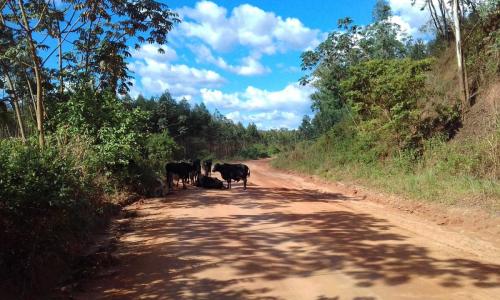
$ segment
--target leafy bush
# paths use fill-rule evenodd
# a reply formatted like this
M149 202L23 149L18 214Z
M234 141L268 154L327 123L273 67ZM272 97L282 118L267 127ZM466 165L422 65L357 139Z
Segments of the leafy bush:
M75 249L71 248L81 243L81 239L86 235L98 216L104 213L102 204L99 199L91 182L87 181L71 159L65 158L55 147L42 150L30 145L23 145L17 140L0 140L0 241L0 267L3 275L7 275L12 278L18 276L32 280L36 272L33 268L44 264L44 259L48 257L57 257L63 259Z
M69 136L88 136L96 151L93 163L99 167L103 167L109 170L115 171L119 168L127 165L130 160L140 156L140 142L143 138L143 129L147 115L139 109L129 109L112 92L96 92L90 89L81 89L71 95L68 101L57 104L55 115L51 118L51 122L53 131L63 131Z
M356 128L360 131L372 135L379 135L378 140L386 141L388 148L396 147L401 149L413 146L413 142L418 133L415 129L419 125L421 112L418 103L426 97L426 71L430 70L432 60L428 59L415 61L410 59L402 60L373 60L358 64L350 68L349 75L341 84L347 102L358 117L360 122Z
M254 144L240 151L240 156L245 159L252 159L265 158L269 157L269 154L267 149L265 145L261 144Z
M153 169L159 172L163 172L163 167L165 163L173 159L175 153L179 148L172 137L170 136L168 131L164 131L156 134L152 134L147 138L145 148L145 155Z

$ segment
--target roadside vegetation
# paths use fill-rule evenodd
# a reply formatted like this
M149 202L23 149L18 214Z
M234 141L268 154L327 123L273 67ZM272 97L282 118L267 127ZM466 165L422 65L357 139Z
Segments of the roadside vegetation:
M406 37L397 25L390 22L391 10L385 1L378 1L373 13L374 24L364 27L357 26L348 18L339 21L339 30L333 32L315 49L302 54L302 69L309 72L302 80L302 84L310 84L318 89L312 96L315 117L305 116L298 132L304 141L296 144L293 150L281 153L273 163L276 167L298 170L337 180L349 180L411 198L469 207L479 207L494 213L500 212L500 135L498 87L500 83L500 7L497 1L470 1L463 4L463 36L466 36L464 47L471 98L463 101L457 76L454 39L449 20L434 14L429 26L435 38L426 43Z

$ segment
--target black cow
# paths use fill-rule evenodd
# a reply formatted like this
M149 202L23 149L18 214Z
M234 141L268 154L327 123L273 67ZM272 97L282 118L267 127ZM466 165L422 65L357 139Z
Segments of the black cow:
M247 177L250 177L250 170L247 165L241 164L218 164L218 163L214 165L213 172L220 172L222 177L228 184L228 189L232 188L231 187L231 181L234 180L238 182L243 179L244 187L246 191Z
M212 163L212 159L208 159L203 162L203 167L205 175L206 176L210 177L211 175Z
M171 163L167 163L165 167L167 179L167 183L169 190L173 188L173 178L174 174L178 175L183 184L183 189L186 189L186 182L189 178L190 172L192 168L191 164L184 162L176 163L178 162L169 162Z
M200 159L195 159L192 161L190 173L191 184L195 185L198 181L201 174L201 163Z
M217 178L201 175L197 183L197 186L209 189L222 189L223 187L223 182Z

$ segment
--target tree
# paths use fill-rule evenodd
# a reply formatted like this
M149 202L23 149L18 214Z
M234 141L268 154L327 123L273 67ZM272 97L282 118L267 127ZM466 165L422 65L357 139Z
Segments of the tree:
M455 39L456 43L456 51L458 70L459 80L462 93L463 93L462 108L463 112L468 107L468 103L469 95L467 79L465 61L462 52L461 33L460 24L459 7L458 0L453 0L453 8L454 12L453 14Z
M305 139L311 139L314 135L314 128L311 122L311 118L307 115L304 115L301 125L300 125L298 130L301 136Z
M254 143L260 140L260 135L256 125L253 123L249 123L246 129L246 133L247 137L250 142Z
M108 1L74 0L49 1L27 0L5 0L0 8L0 31L10 31L18 42L16 47L29 53L30 62L25 65L27 75L32 73L35 79L36 119L40 146L45 147L44 124L46 117L46 98L52 91L53 77L58 78L59 84L58 93L61 98L65 88L65 80L72 81L72 85L91 85L97 92L108 89L121 93L126 93L130 84L125 58L130 56L128 42L133 41L136 48L145 42L163 45L167 42L167 35L175 23L179 22L177 15L164 4L154 0L136 1L130 0ZM56 69L50 68L55 52L59 57Z
M426 97L426 72L430 70L432 59L416 61L409 59L403 60L373 60L351 67L349 77L342 81L341 85L347 102L368 131L380 132L385 131L395 137L399 147L405 146L416 131L417 122L420 116L420 112L417 103Z
M454 3L451 3L455 0L424 0L421 10L427 9L431 17L430 21L436 32L437 39L444 39L447 41L451 41L452 33L452 26L450 26L451 22ZM459 18L463 20L468 12L476 13L478 5L485 1L481 0L457 0ZM418 3L416 0L412 0L412 5L416 5Z
M385 0L378 0L373 10L374 22L373 24L366 26L362 32L362 37L359 42L359 46L363 49L365 55L371 59L387 59L402 58L406 56L406 48L404 42L408 38L401 30L399 25L394 23L391 21L392 13L390 6Z

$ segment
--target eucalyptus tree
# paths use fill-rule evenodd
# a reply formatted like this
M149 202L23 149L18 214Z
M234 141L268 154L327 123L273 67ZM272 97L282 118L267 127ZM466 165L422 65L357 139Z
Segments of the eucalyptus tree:
M19 42L16 47L29 53L30 61L26 66L28 74L33 74L34 80L33 92L36 104L36 120L40 146L45 146L44 128L46 101L47 95L55 91L49 90L57 86L56 91L61 101L65 91L77 86L90 84L93 89L97 91L110 89L120 93L127 93L130 84L126 58L130 56L130 46L138 48L144 43L163 45L167 43L167 35L179 20L177 14L169 9L167 5L155 0L123 0L103 1L81 0L0 0L0 31L10 30ZM58 84L54 83L56 77ZM163 51L160 46L159 51Z
M412 5L421 4L420 10L427 10L429 13L431 26L433 26L436 32L437 38L442 38L450 42L454 32L453 29L453 23L452 19L453 17L452 8L453 0L425 0L422 2L415 0L411 0ZM457 0L458 8L458 13L463 21L468 13L476 13L479 6L485 2L484 0Z

